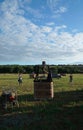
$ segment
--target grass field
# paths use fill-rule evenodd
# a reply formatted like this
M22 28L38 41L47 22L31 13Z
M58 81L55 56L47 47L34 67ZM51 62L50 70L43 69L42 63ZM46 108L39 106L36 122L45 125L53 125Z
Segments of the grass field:
M14 89L17 91L19 104L19 108L16 106L12 109L10 105L9 105L7 110L2 110L0 107L0 130L18 130L16 129L23 130L83 130L83 75L81 74L74 74L73 76L73 80L72 84L70 83L69 82L69 75L63 76L62 78L58 79L53 79L54 87L54 99L52 100L45 100L41 101L41 100L38 101L34 100L34 92L33 79L30 79L28 74L24 74L22 75L23 79L23 83L22 86L19 86L18 83L18 74L0 74L0 96L1 94L3 89Z

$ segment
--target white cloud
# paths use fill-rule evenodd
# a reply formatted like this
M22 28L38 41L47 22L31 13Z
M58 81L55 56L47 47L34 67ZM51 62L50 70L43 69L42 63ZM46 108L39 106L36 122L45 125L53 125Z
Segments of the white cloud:
M67 8L62 6L57 10L56 9L55 14L61 14L66 12L67 10Z
M67 10L68 10L66 6L66 5L66 1L63 5L62 0L47 0L47 3L49 7L54 14L53 17L57 17L61 15L63 13L67 12ZM63 6L64 4L65 6Z
M79 61L83 61L83 33L75 33L74 35L66 31L67 27L66 25L56 26L55 25L52 21L52 23L49 23L45 26L40 26L33 23L27 18L23 16L23 10L19 8L19 3L15 1L13 2L16 2L12 10L12 0L8 3L10 1L6 0L5 0L2 5L1 11L3 12L0 19L0 58L1 62L10 62L11 64L11 61L17 63L23 63L27 62L27 64L31 62L35 63L35 61L41 61L41 59L47 59L47 61L56 63L57 62L62 62L69 63Z
M47 3L49 7L51 10L55 10L57 5L60 0L47 0Z

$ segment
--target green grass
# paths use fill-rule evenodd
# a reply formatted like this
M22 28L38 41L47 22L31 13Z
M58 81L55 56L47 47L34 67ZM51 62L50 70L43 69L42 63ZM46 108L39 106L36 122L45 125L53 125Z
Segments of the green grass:
M38 101L34 100L34 90L33 79L30 79L28 74L24 74L22 75L23 79L23 85L21 86L18 85L18 74L0 74L0 94L1 94L3 89L14 89L17 91L19 104L19 108L18 109L16 105L12 110L10 103L7 110L2 110L0 107L0 129L3 130L17 130L15 129L24 130L82 130L83 128L83 118L82 120L83 114L83 75L81 74L74 74L73 76L73 80L72 84L70 83L69 82L69 75L67 75L63 77L60 79L53 79L54 87L54 99L52 100L45 100L41 101L41 100Z

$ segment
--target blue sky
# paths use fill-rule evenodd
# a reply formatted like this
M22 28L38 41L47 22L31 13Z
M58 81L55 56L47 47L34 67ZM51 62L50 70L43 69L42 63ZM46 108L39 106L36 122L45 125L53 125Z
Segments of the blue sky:
M25 64L39 64L44 60L49 64L77 64L82 63L83 65L83 0L0 0L0 64Z

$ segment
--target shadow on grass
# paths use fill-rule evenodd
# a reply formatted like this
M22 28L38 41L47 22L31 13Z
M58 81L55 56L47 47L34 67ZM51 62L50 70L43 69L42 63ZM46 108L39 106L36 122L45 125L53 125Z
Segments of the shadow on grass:
M71 91L61 92L57 92L53 95L56 95L54 97L54 101L58 102L57 103L61 102L62 104L63 105L67 103L68 105L68 102L76 102L83 101L83 90L78 90L76 91Z
M68 130L78 130L78 129L82 130L83 128L83 118L82 120L83 114L83 90L78 91L60 92L53 94L55 95L53 100L49 100L37 101L34 100L34 96L30 94L24 95L22 95L18 96L18 98L20 106L17 110L17 108L14 108L14 110L10 110L12 109L10 108L2 114L0 116L0 129L7 130L13 130L17 129L24 130L30 129L31 130ZM24 104L24 105L22 104L23 102Z

